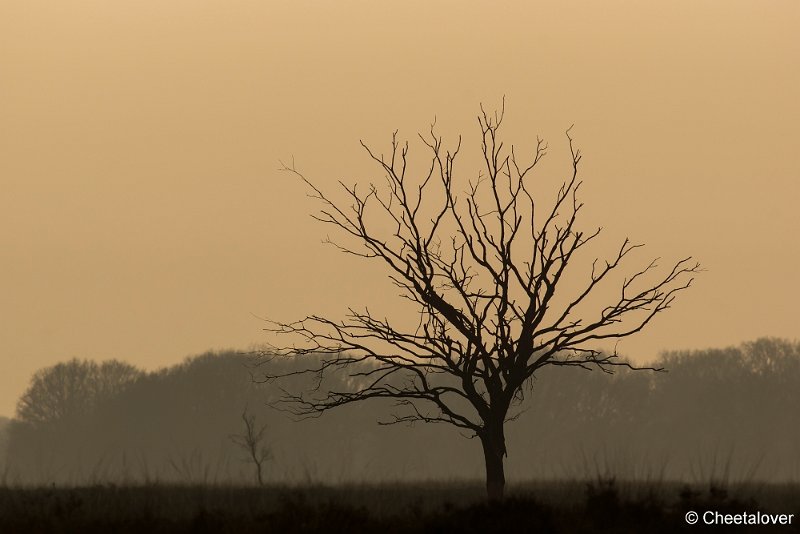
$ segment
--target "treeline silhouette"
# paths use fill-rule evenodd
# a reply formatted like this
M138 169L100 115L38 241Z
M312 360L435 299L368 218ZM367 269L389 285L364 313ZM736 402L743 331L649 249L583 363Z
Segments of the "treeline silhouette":
M245 432L243 412L266 428L264 443L271 450L263 474L267 482L323 483L361 481L480 479L483 473L480 445L441 425L381 426L375 422L388 420L392 404L379 401L344 407L317 418L297 421L270 406L282 393L275 383L257 381L265 371L250 355L229 351L195 356L174 367L148 373L116 360L100 363L74 360L38 371L19 403L16 417L0 427L0 481L9 484L67 484L180 482L185 483L255 483L255 468L237 437ZM508 474L509 480L605 478L699 482L797 481L800 476L800 427L795 423L800 403L800 343L766 337L734 348L664 353L656 364L668 372L619 371L614 374L576 369L547 368L538 374L515 422L508 427ZM281 386L298 392L312 385L299 377ZM301 368L305 363L277 359L263 365ZM347 384L327 384L344 390Z

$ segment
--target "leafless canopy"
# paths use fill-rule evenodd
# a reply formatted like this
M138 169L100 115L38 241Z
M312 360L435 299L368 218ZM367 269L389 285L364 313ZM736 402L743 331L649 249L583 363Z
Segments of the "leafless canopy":
M338 406L371 398L391 398L404 408L388 422L447 422L481 437L487 426L501 426L537 371L547 365L610 369L616 366L634 367L614 355L597 351L598 342L623 338L637 332L673 303L677 293L689 287L700 265L688 257L661 271L652 260L623 277L619 273L640 246L625 239L608 260L586 258L579 254L602 230L586 232L578 228L581 156L567 130L572 169L552 199L533 192L532 177L548 146L539 138L534 153L523 161L512 146L507 148L498 136L505 110L489 114L482 108L478 120L482 137L483 168L475 180L459 185L454 167L462 141L450 152L432 127L427 135L420 135L430 159L424 174L414 177L408 167L409 143L399 143L395 132L388 157L361 144L386 177L383 188L371 183L365 190L340 182L349 202L335 202L291 164L282 168L303 180L323 206L315 218L345 235L346 242L327 240L344 252L383 263L404 298L415 304L419 314L418 328L403 330L367 310L350 309L343 321L312 315L294 323L273 323L268 331L302 338L293 346L271 347L270 356L319 356L306 371L320 378L332 373L348 375L357 386L347 391L314 390L305 394L287 393L283 401L297 415L314 415ZM585 309L600 286L618 287L610 303L590 314ZM568 275L568 266L584 262L586 278L581 282ZM374 222L379 219L390 222L388 233ZM502 435L497 445L505 450Z
M246 407L240 415L244 424L244 432L241 434L230 435L230 439L247 453L249 461L252 461L255 469L256 479L260 486L264 486L263 473L265 463L273 457L269 447L265 444L267 425L257 425L255 414L248 414Z

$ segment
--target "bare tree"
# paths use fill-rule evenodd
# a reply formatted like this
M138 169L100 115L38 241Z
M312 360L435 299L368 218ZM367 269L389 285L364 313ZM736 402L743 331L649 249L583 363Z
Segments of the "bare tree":
M540 138L528 161L522 162L513 145L507 148L498 136L505 107L491 115L481 108L482 169L475 180L457 186L455 163L461 147L461 137L452 151L445 149L433 126L427 135L420 134L430 161L416 181L407 170L408 143L399 143L395 132L388 157L360 143L385 176L385 187L371 184L364 190L340 182L348 203L335 202L292 165L282 168L302 179L323 208L314 218L337 228L349 241L345 243L326 240L344 252L384 264L401 297L413 303L420 316L417 328L404 329L368 310L351 309L342 321L314 315L295 322L271 322L270 332L296 336L292 345L272 346L262 357L309 357L307 368L289 373L264 373L268 380L310 372L319 380L310 393L284 392L283 406L298 416L316 416L329 409L373 398L393 398L401 410L382 424L419 421L451 424L481 441L484 452L488 498L502 499L504 491L505 423L520 415L516 409L538 370L549 365L611 371L616 365L642 370L614 354L600 352L597 344L638 333L659 313L669 308L679 291L688 288L701 266L688 257L659 272L655 261L646 262L623 277L620 269L641 246L625 238L610 259L580 259L585 247L600 234L601 228L588 232L578 229L580 156L567 129L572 169L550 202L534 191L530 178L548 148ZM350 390L324 390L319 383L330 373L350 376ZM606 305L597 307L597 297L605 298ZM618 288L612 294L601 288Z
M248 455L248 459L253 462L255 468L257 481L260 486L264 485L263 476L263 472L264 464L272 458L271 452L268 446L264 443L267 428L266 424L257 425L255 414L248 414L246 407L241 416L245 428L243 434L237 435L231 435L230 439L244 450Z

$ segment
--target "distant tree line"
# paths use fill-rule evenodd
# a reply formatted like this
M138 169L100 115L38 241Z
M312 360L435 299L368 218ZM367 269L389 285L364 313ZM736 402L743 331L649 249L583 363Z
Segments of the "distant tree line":
M241 445L245 430L243 413L262 434L270 455L264 455L264 482L330 482L368 480L482 478L481 446L435 425L423 425L411 432L403 426L381 426L374 423L386 418L388 402L349 406L318 418L296 421L268 405L282 394L270 383L257 381L264 371L250 356L232 351L199 355L173 367L149 373L115 360L101 363L73 360L37 371L19 402L16 417L0 428L0 482L46 484L183 482L190 483L253 483L253 462ZM800 342L763 338L737 347L664 353L656 364L668 372L642 373L565 372L559 368L543 369L508 434L514 449L508 464L509 479L614 476L620 478L706 480L797 480L800 476L800 427L795 423L800 404ZM265 365L282 366L281 372L291 371L292 361L275 361Z

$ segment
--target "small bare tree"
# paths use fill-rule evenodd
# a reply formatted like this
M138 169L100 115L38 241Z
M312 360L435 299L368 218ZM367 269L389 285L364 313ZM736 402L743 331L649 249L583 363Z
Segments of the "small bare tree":
M341 183L348 204L334 202L292 165L282 168L303 180L323 206L315 219L335 227L351 242L342 244L327 240L343 252L382 263L404 298L413 303L419 314L418 327L405 330L369 311L351 309L343 321L312 315L294 323L273 322L268 331L295 336L293 345L272 346L262 357L309 357L307 368L300 371L264 373L267 380L310 372L320 380L309 394L285 392L284 407L299 416L316 416L329 409L373 398L393 398L401 410L383 424L419 421L454 425L481 441L485 458L487 495L492 501L504 497L505 423L520 415L515 410L537 371L548 365L609 371L617 366L646 370L598 349L598 342L623 338L639 332L659 313L670 307L677 293L689 287L700 266L689 257L679 261L658 275L656 261L646 262L625 277L616 274L625 261L642 246L625 239L609 259L580 260L581 251L600 234L600 228L586 233L576 225L583 204L578 200L580 155L567 131L572 171L549 202L533 189L530 178L548 148L540 138L528 162L521 162L513 145L507 148L498 137L505 107L499 113L479 115L483 164L476 180L457 186L455 165L462 139L452 151L446 150L432 125L429 135L420 135L430 157L424 173L415 180L407 170L408 143L400 144L394 132L389 156L378 155L362 142L364 149L385 176L386 187L371 184L364 190ZM349 390L327 390L319 386L324 377L333 373L349 376ZM616 284L617 293L601 293L597 288ZM567 268L584 264L584 275ZM597 306L597 297L606 298L607 306Z
M267 428L266 424L258 425L255 414L248 414L246 407L242 413L241 417L244 424L244 433L236 435L231 435L230 439L247 453L249 462L251 460L255 468L257 482L260 486L264 486L263 471L266 462L272 458L272 454L270 449L264 442L266 438L266 432Z

